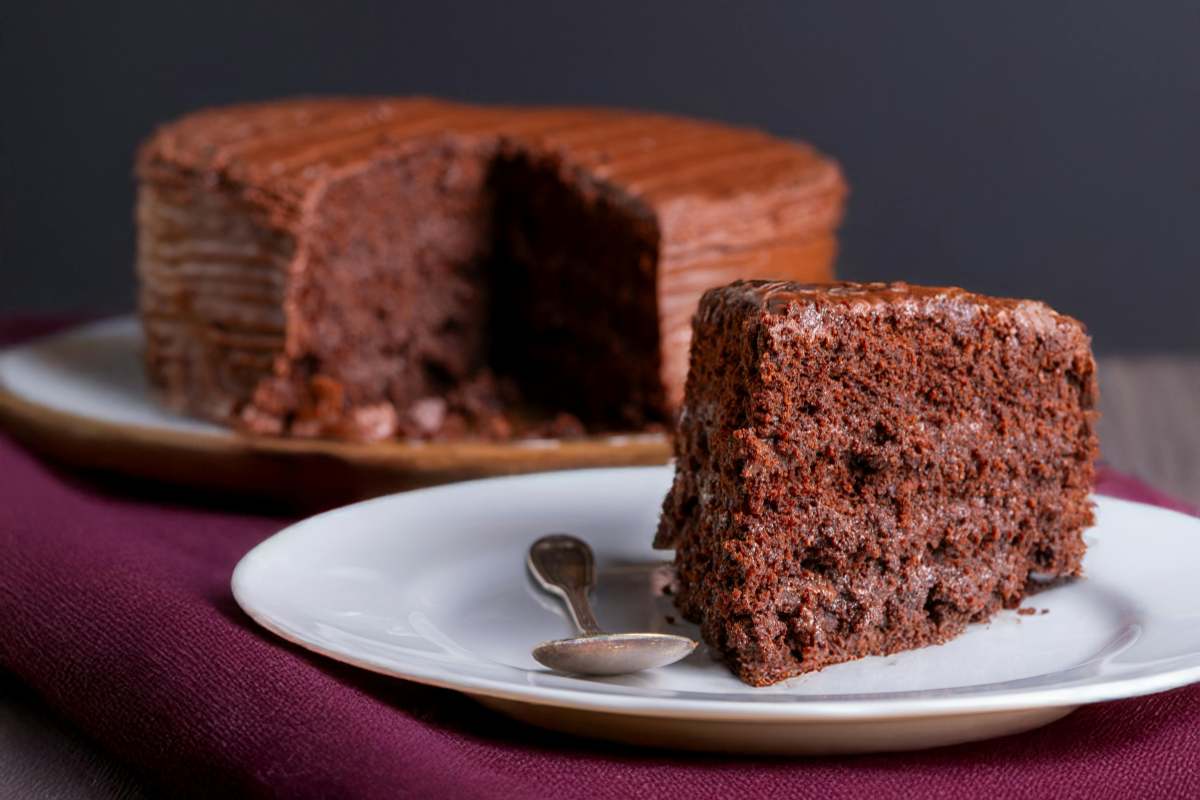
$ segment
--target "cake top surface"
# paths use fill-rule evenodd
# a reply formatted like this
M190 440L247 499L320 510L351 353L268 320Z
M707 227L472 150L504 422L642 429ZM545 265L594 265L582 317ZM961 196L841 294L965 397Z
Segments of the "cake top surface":
M826 284L807 284L784 281L741 280L709 291L701 303L701 313L709 313L717 305L728 303L751 306L769 315L788 318L800 332L826 332L832 317L868 315L884 312L948 318L958 323L970 324L982 310L997 321L1009 322L1014 326L1044 336L1066 327L1083 332L1083 323L1055 311L1041 301L987 296L970 292L961 288L912 285L904 282L838 282Z
M843 185L837 165L806 144L784 140L750 129L666 115L599 108L477 106L425 98L323 98L239 105L198 111L161 127L139 150L138 173L144 177L163 164L258 187L277 197L301 197L314 186L392 154L402 154L417 144L448 136L465 144L504 141L555 154L568 164L585 171L591 179L615 184L633 196L655 203L686 195L730 196L782 186L803 188L818 193Z

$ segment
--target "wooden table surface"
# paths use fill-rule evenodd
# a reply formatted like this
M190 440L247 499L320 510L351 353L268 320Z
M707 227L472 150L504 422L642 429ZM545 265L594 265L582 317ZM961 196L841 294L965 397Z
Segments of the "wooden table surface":
M1100 359L1101 409L1100 437L1104 459L1116 469L1138 476L1161 490L1200 505L1200 357L1140 356ZM38 698L11 677L0 675L0 797L133 798L148 796L140 779L130 770L108 758L68 724L55 718Z

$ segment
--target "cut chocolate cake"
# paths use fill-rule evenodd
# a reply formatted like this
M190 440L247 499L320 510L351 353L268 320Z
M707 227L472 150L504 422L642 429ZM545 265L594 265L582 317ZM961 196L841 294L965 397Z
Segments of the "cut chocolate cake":
M943 642L1000 609L1017 606L1036 578L1079 575L1085 546L1081 533L1093 520L1089 495L1097 446L1094 430L1097 389L1088 338L1081 324L1037 302L982 297L958 289L886 284L804 285L784 282L740 281L704 294L694 324L690 366L676 447L677 473L664 507L655 545L676 550L677 605L743 681L761 686L845 660Z
M144 145L137 160L140 298L149 375L170 403L198 414L262 433L361 439L471 435L503 437L522 433L511 407L536 407L545 420L570 414L593 431L668 422L682 395L691 314L703 289L743 276L828 280L845 189L837 166L808 147L750 130L672 117L597 109L485 108L425 99L377 100L326 99L239 106L196 113L162 128Z

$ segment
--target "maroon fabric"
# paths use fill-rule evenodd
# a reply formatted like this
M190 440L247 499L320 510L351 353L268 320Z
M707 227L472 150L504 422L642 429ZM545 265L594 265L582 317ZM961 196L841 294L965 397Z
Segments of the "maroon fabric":
M131 482L102 489L47 466L0 434L0 666L17 675L102 746L172 789L297 797L414 797L619 798L640 795L687 797L945 797L982 794L1009 797L1200 796L1200 687L1085 708L1037 732L976 744L908 754L801 760L745 758L643 751L541 732L504 719L453 693L366 674L308 654L259 631L236 607L227 588L232 567L249 548L287 523L286 519L186 507L151 486ZM1188 510L1131 479L1105 470L1100 481L1101 492Z

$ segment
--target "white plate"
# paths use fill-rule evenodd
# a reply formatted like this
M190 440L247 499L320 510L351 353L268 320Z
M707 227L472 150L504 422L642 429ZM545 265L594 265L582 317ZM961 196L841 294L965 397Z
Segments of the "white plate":
M697 634L693 626L668 622L677 613L660 591L663 553L649 547L671 469L650 467L575 471L477 481L380 498L310 518L265 541L244 557L232 576L233 595L248 614L272 632L319 653L384 674L462 691L523 721L580 734L650 745L749 752L811 753L914 749L1019 732L1055 720L1082 704L1155 692L1200 680L1200 520L1154 507L1099 496L1097 526L1088 532L1087 578L1040 592L1026 604L1048 612L1025 617L1009 610L945 645L844 664L763 689L746 687L702 648L683 662L660 670L612 679L583 679L549 673L529 656L535 643L571 633L559 605L533 588L522 567L527 545L546 531L571 531L593 543L599 564L598 617L612 630L657 630Z

